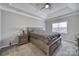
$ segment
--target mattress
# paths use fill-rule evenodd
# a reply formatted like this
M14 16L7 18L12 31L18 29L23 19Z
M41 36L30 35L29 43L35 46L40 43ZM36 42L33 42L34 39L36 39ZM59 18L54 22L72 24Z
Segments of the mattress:
M60 33L56 33L56 32L49 33L45 31L41 30L37 30L30 32L30 37L42 40L43 41L48 45L52 43L52 42L57 39L62 35Z

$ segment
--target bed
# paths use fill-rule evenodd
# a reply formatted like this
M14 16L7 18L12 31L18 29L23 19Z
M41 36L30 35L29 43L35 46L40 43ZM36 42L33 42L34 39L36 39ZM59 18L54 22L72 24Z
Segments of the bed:
M28 35L29 33L29 41L35 45L42 50L45 54L49 56L52 55L57 48L58 47L60 46L61 42L61 35L58 33L47 33L46 31L42 30L32 30L30 27L29 31ZM31 30L30 31L30 29L31 29Z

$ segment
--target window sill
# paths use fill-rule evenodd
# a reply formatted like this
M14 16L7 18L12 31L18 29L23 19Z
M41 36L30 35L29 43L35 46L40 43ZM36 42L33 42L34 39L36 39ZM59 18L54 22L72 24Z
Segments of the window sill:
M65 35L69 33L67 32L58 32L56 33L64 34Z

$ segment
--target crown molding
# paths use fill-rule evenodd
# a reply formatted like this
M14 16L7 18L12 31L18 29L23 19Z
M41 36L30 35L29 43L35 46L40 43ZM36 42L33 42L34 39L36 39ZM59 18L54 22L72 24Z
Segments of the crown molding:
M52 21L52 19L56 20L54 19L59 19L72 16L77 15L79 14L79 10L77 11L76 11L69 13L62 15L56 17L50 18L48 18L50 19L45 21Z
M0 9L6 11L18 14L19 15L30 17L35 19L38 20L44 21L43 18L37 17L30 14L25 13L12 9L7 7L0 4Z

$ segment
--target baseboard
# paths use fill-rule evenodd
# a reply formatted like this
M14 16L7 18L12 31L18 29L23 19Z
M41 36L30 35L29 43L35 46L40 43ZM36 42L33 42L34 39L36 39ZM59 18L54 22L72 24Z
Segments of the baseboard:
M4 46L0 47L0 50L3 48L9 47L9 45ZM11 46L17 45L17 43L16 43Z

